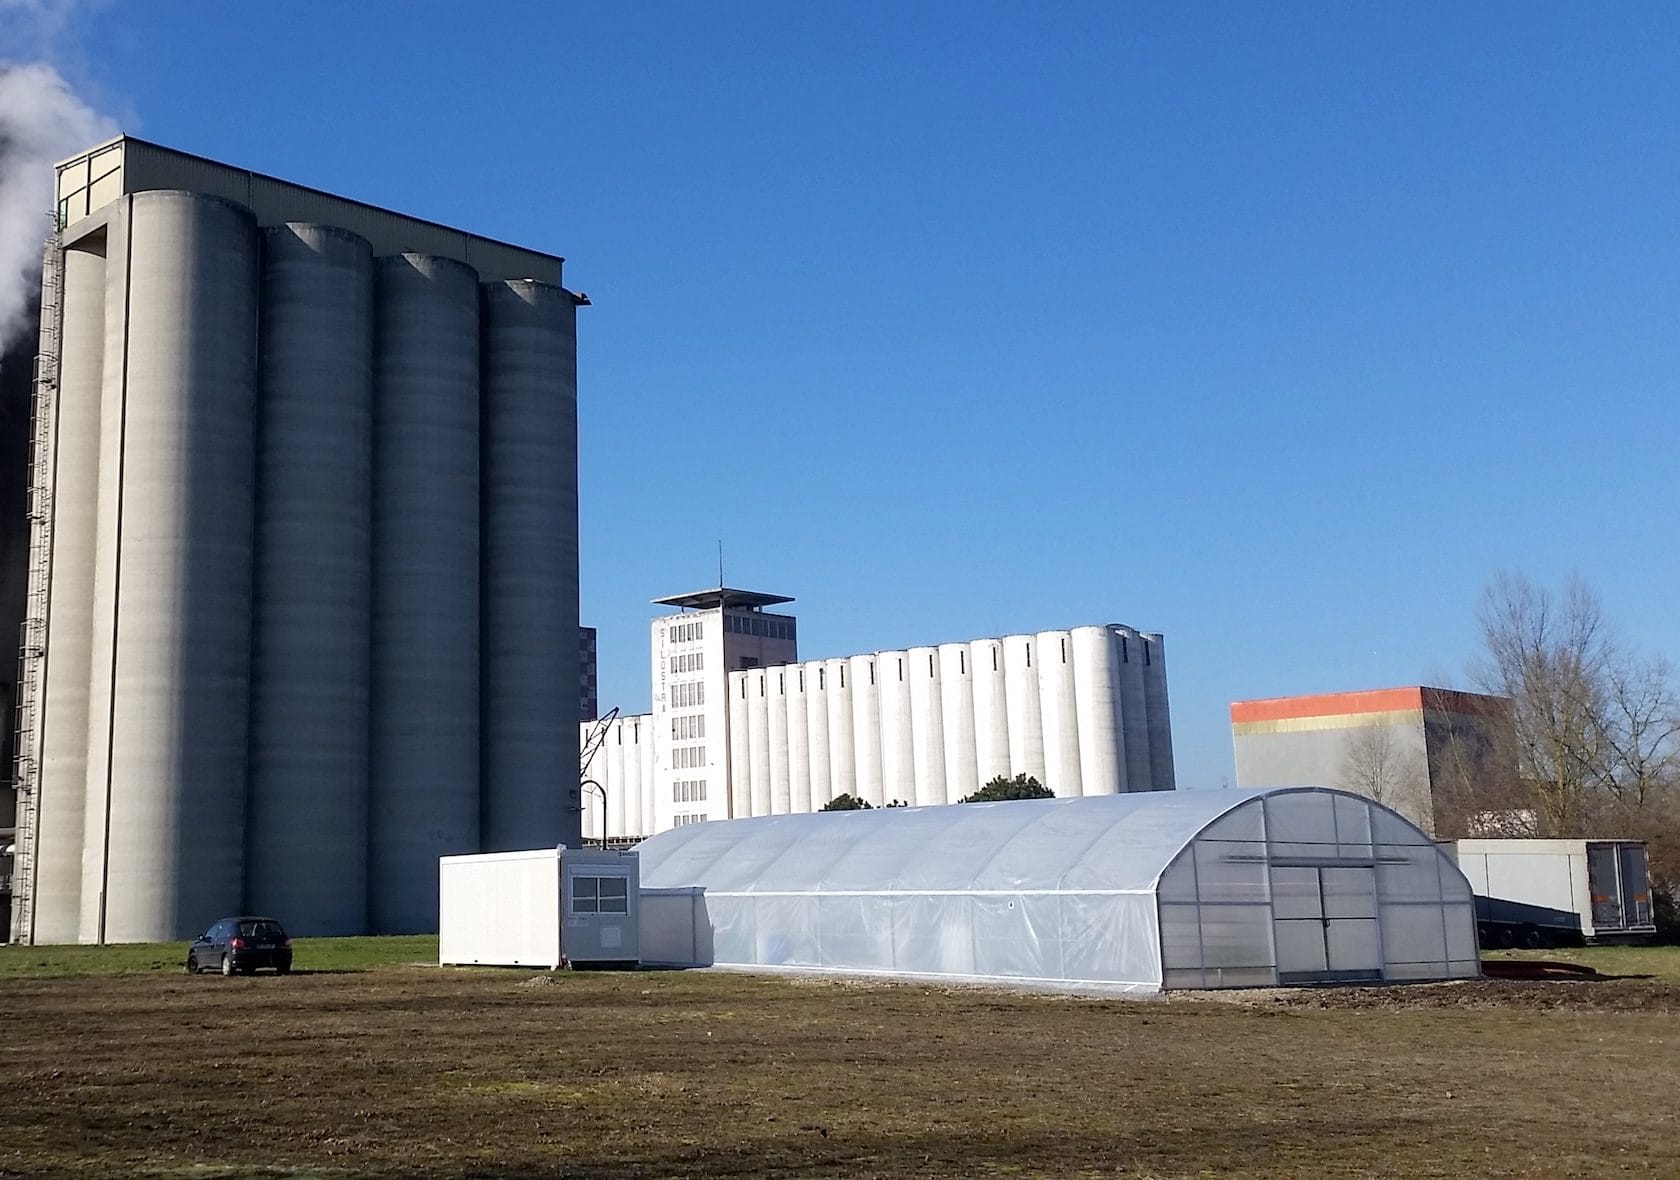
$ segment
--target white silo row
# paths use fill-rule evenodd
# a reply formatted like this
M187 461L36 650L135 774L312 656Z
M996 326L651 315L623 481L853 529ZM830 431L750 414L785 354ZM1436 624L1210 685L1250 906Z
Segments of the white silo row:
M766 671L758 670L748 674L748 718L750 762L751 816L763 816L772 814L770 709Z
M1046 778L1042 782L1059 797L1074 797L1083 794L1076 719L1069 633L1065 631L1046 631L1034 635L1034 662L1038 676L1043 731Z
M1172 790L1177 786L1173 759L1163 637L1158 633L1143 634L1147 661L1144 674L1151 781L1151 790Z
M77 939L83 943L103 940L108 800L113 788L109 746L112 702L118 579L119 508L123 499L118 475L123 461L124 374L128 348L127 331L131 293L128 278L130 202L126 197L110 217L107 228L106 298L101 375L98 472L104 473L97 486L86 722L81 738L85 745L85 799ZM51 729L55 720L49 711L45 719Z
M377 260L375 338L374 562L370 750L369 889L370 926L375 933L414 933L436 929L438 857L477 850L479 831L479 297L476 271L461 262L426 255L404 254Z
M746 695L748 688L749 674L744 672L730 672L726 678L729 736L728 749L729 753L728 778L730 795L725 813L729 818L744 818L753 816L751 782L752 748L749 738L748 704Z
M972 656L968 644L947 644L939 647L944 746L945 794L947 801L954 803L976 790L982 784L978 777L976 739L976 724Z
M788 814L791 808L791 786L789 772L790 759L788 721L787 667L778 667L765 672L768 724L770 808L772 814Z
M915 647L904 654L906 676L909 684L912 784L909 794L900 797L917 805L933 805L947 803L945 777L945 741L941 681L937 649L930 647Z
M826 677L826 706L830 756L830 799L846 794L854 794L858 791L850 671L845 659L829 659L824 662Z
M1123 731L1126 776L1125 791L1150 790L1151 774L1145 690L1145 643L1141 635L1129 626L1111 626L1121 654L1119 666L1120 703L1119 708Z
M851 792L856 797L878 808L884 801L884 759L881 687L877 680L876 658L873 654L848 657L846 675L852 706L855 785Z
M806 727L809 756L807 764L809 769L810 810L819 810L831 800L832 758L828 730L828 673L824 662L817 661L803 665L805 681Z
M794 813L809 813L812 809L809 726L806 679L807 665L798 664L787 667L782 681L786 686L785 704L788 751L789 810Z
M1119 638L1106 627L1090 626L1073 629L1070 634L1070 653L1073 672L1074 714L1083 795L1113 795L1125 790L1125 768L1122 727L1118 713L1120 706Z
M257 484L248 826L244 909L285 916L288 929L304 935L354 935L367 929L366 875L371 527L373 255L368 242L345 229L293 223L264 230L258 365Z
M575 800L576 732L568 719L575 714L578 677L578 614L576 424L576 303L561 287L525 279L492 282L481 285L482 349L482 757L480 850L492 852L576 842ZM639 798L633 793L626 813L632 820L640 815Z
M969 665L971 673L976 767L975 780L980 787L1000 776L1011 776L1008 713L1006 702L1003 644L1002 640L988 639L969 643Z
M89 677L97 523L102 371L105 326L106 258L84 249L70 249L61 256L62 352L51 449L52 569L47 623L50 630L39 710L40 762L35 819L35 882L32 938L43 943L72 943L78 940L84 825L87 803Z
M1002 639L1010 764L1010 776L1029 775L1053 791L1055 786L1047 781L1044 732L1037 669L1034 665L1033 636L1017 635Z
M121 302L107 305L107 341L115 334L119 354L104 361L100 467L101 539L95 594L96 633L90 706L88 855L84 859L82 940L149 941L190 937L241 898L250 661L254 403L259 245L249 211L217 198L168 190L129 195L113 213L113 245L107 272Z
M902 651L881 652L875 660L881 711L882 787L886 802L916 803L913 731L911 725L911 690L906 652Z

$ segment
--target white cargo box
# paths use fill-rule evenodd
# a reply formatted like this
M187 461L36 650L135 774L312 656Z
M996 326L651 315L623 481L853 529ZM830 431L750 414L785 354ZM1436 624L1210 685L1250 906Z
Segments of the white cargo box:
M1597 939L1654 934L1646 845L1639 841L1568 839L1464 839L1443 844L1480 896L1540 907L1573 916L1584 938Z
M555 968L568 964L639 964L639 874L636 853L562 848L440 858L439 963L445 965L496 965Z

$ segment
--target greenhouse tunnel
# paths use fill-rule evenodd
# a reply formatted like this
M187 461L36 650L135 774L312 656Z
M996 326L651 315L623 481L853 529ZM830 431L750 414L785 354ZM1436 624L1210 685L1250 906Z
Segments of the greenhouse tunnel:
M1472 893L1463 875L1423 832L1379 803L1335 789L1309 788L1188 791L765 817L685 826L650 838L639 847L643 888L701 890L696 920L710 928L692 943L712 948L705 965L1003 983L1077 990L1119 991L1454 979L1479 976Z

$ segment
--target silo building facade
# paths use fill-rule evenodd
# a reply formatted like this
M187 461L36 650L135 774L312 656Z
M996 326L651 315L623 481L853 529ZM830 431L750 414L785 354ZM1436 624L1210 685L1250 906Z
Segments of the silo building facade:
M707 820L808 813L848 794L874 807L953 805L998 777L1030 776L1061 798L1175 790L1163 635L1116 623L803 661L798 658L798 625L786 596L722 587L654 600L677 611L651 620L651 713L580 725L580 740L593 747L583 791L585 837L621 843Z
M19 826L12 937L29 942L123 942L189 937L233 911L273 913L299 934L407 933L435 930L438 856L579 841L576 417L576 297L561 285L561 260L123 137L58 165L58 229L46 252L32 473L30 585L18 690Z

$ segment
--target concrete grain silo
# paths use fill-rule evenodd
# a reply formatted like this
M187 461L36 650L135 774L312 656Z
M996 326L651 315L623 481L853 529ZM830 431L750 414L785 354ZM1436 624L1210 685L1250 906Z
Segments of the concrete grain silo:
M982 786L999 776L1010 777L1010 734L1006 696L1002 641L995 639L973 641L969 644L976 751L976 779Z
M807 669L804 664L788 667L786 674L786 723L788 746L789 810L795 814L812 811L810 734L806 683Z
M806 676L806 726L810 783L811 810L819 810L835 796L831 788L833 762L829 733L828 694L831 688L827 666L821 660L804 665Z
M52 569L47 624L55 627L55 643L42 661L43 687L38 804L34 816L34 938L46 943L72 943L78 941L86 796L94 566L97 551L100 415L107 295L104 241L97 247L64 250L61 273L62 361L58 367L59 408L50 438L52 450L47 469L51 483Z
M655 751L649 719L642 718L633 723L636 754L636 774L642 801L642 814L650 830L658 830L659 818Z
M576 729L552 724L574 702L578 655L575 621L553 610L555 603L577 599L577 469L553 462L556 454L576 454L577 432L575 386L576 304L570 293L555 285L522 280L487 283L482 288L483 352L483 555L482 846L487 852L528 848L531 831L559 831L559 842L576 845L580 832L569 822L578 812L558 772L577 763ZM630 815L641 816L639 791L632 795Z
M879 684L880 724L879 730L882 755L882 790L886 802L916 803L914 740L911 713L911 692L904 651L883 652L873 663Z
M944 751L945 797L948 802L957 802L983 785L978 773L973 683L968 643L940 645L939 650Z
M858 782L850 680L846 660L837 658L823 661L827 686L825 704L827 710L830 759L830 799L855 792Z
M1154 773L1149 754L1151 738L1149 731L1145 679L1146 643L1139 633L1128 627L1112 627L1119 650L1119 667L1120 715L1122 719L1126 778L1129 784L1152 783Z
M1045 777L1040 781L1059 796L1068 797L1083 794L1080 754L1075 708L1073 667L1070 656L1070 636L1068 631L1039 632L1033 637L1034 665L1037 673L1044 740Z
M851 794L877 807L884 803L884 779L880 689L876 676L876 658L872 655L858 655L847 658L846 676L852 709L853 749L856 788Z
M1127 790L1124 757L1124 740L1119 677L1119 638L1106 627L1082 627L1071 630L1069 638L1081 780L1081 795L1112 795Z
M765 672L759 671L746 677L747 705L747 726L749 755L750 815L772 815L770 706Z
M770 790L770 809L772 814L786 814L791 811L792 787L790 776L790 753L788 719L787 668L779 668L764 675L767 720Z
M1004 674L1004 686L1010 770L1011 775L1027 774L1046 786L1045 740L1038 677L1033 658L1033 636L1017 635L1002 639Z
M1163 635L1159 633L1141 634L1144 646L1144 681L1147 722L1151 790L1174 790L1176 785L1172 748Z
M936 648L916 647L907 650L904 656L909 701L913 787L908 794L899 797L920 806L955 802L946 798L945 765L945 740L942 695L943 687Z
M269 909L301 934L435 930L438 855L578 840L575 306L584 301L560 286L562 260L121 136L57 166L58 220L45 267L26 642L20 664L19 861L13 937L26 941L127 941L187 937L228 912Z
M748 677L743 676L738 683L725 682L728 736L729 793L725 815L731 818L754 816L752 781L750 772L752 744L750 739L748 703L747 699Z
M282 916L296 928L320 934L352 935L367 928L366 874L369 786L369 670L372 545L373 357L374 259L367 240L332 226L296 223L265 229L260 311L255 582L245 908ZM266 836L285 831L285 842Z
M242 895L250 667L255 395L259 240L252 212L220 197L181 191L145 191L123 197L110 220L106 339L101 424L99 536L95 570L85 826L80 932L83 941L148 941L191 935Z
M373 928L388 933L425 932L436 923L437 858L479 850L479 279L470 266L452 259L407 253L379 259L376 265L373 506L374 544L370 712L369 911Z

